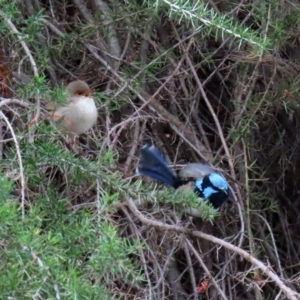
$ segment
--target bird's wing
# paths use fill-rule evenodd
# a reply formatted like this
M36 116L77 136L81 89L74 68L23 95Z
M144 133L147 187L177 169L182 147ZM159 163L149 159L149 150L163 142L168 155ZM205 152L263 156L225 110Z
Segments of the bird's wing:
M202 178L208 174L209 174L215 171L211 167L210 166L200 163L188 163L184 168L180 170L179 174L178 174L180 178L194 178L192 179Z

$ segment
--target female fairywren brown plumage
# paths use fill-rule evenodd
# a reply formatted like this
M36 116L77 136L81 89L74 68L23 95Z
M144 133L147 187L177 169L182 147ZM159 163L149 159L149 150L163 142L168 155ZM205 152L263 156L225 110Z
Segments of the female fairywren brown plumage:
M97 122L98 112L94 100L91 96L91 91L87 83L80 80L69 82L66 88L68 100L68 102L66 105L57 107L50 104L47 105L46 108L55 112L52 115L52 119L56 121L60 120L60 125L65 131L73 133L79 135L88 131Z

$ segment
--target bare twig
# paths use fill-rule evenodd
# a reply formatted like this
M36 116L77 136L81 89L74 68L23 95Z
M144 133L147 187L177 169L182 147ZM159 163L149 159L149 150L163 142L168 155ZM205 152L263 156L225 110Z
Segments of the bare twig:
M189 234L199 238L202 238L224 247L238 254L245 259L260 269L264 273L273 280L276 284L286 295L287 299L292 300L300 300L300 294L294 291L284 284L284 282L280 279L276 273L275 273L267 266L262 262L251 255L246 251L221 239L211 235L206 234L202 232L188 229L175 225L166 224L156 220L146 218L136 207L134 202L132 199L128 199L127 202L129 207L132 212L142 223L147 225L152 226L161 230L167 230L174 231L180 233Z
M9 99L0 97L0 107L5 106L7 106L11 104L16 104L21 106L24 107L28 108L29 107L29 103L23 100L15 99L13 98Z
M174 254L177 245L175 245L171 248L170 244L166 249L167 253L167 258L168 258L165 265L169 268L168 269L164 275L166 276L168 282L169 282L172 292L172 299L177 300L183 300L187 299L187 297L186 293L183 288L180 281L181 275L182 275L178 269L176 259L175 261Z
M46 25L56 34L60 37L64 37L65 36L63 32L62 32L55 26L49 21L47 19L41 18L40 17L40 21Z
M209 154L203 144L197 138L192 129L190 129L177 118L170 113L159 103L154 99L154 95L158 93L158 91L163 87L160 87L152 97L147 92L143 91L138 91L133 87L124 79L110 67L108 63L99 55L95 51L93 46L89 44L84 44L88 49L94 56L98 60L107 68L112 72L114 76L129 88L138 98L144 102L143 106L150 105L155 108L156 112L169 122L174 125L182 131L186 137L192 143L199 146L194 149L206 162L206 157L201 153ZM174 74L176 71L174 69Z
M45 274L48 276L44 275L42 280L44 284L48 279L49 278L53 277L52 276L48 266L46 266L37 254L37 253L33 251L28 247L24 245L22 246L23 250L29 251L32 257L37 263L40 268L44 270ZM41 298L41 296L42 284L36 291L34 295L33 296L32 295L33 299L37 299L37 300ZM56 293L56 298L57 300L61 299L61 298L58 285L56 284L58 283L54 283L54 289Z
M124 79L108 64L106 60L101 57L96 51L94 46L83 41L84 46L90 51L93 56L105 66L115 77L132 91L140 99L145 103L132 115L132 117L141 110L149 104L154 107L158 114L160 115L174 126L174 128L178 128L180 130L177 132L182 132L186 140L190 142L194 149L200 157L202 157L204 161L207 161L207 157L210 157L210 154L205 147L190 128L180 122L178 118L169 113L162 105L157 102L154 98L164 87L172 78L174 76L170 76L159 88L155 93L151 96L144 91L139 92L133 87ZM184 56L176 67L173 73L175 75L181 65L181 62L184 61ZM54 26L52 24L51 28ZM54 31L57 32L57 30Z
M152 285L149 272L148 271L148 266L144 252L143 253L142 249L138 249L142 263L143 268L147 279L147 282L149 286L148 291L149 289L149 293L147 299L152 299ZM136 225L132 219L132 217L130 213L128 211L126 207L122 207L122 211L123 211L127 218L130 222L130 227L134 233L135 236L137 240L141 243L141 238L139 230L138 230Z
M17 29L10 19L11 18L7 18L5 14L2 10L0 10L0 14L4 19L9 27L12 31L14 33L15 33L25 52L28 57L32 67L34 75L37 76L38 76L38 70L34 59L26 43L23 41L21 36Z
M276 244L274 237L274 235L270 226L266 219L264 217L257 213L256 215L262 220L266 225L270 234L273 246L273 249L275 253L276 259L277 260L275 260L278 266L279 271L282 278L284 278L283 270L281 264L279 255Z
M193 288L193 299L196 300L198 299L197 291L196 290L197 286L195 276L194 270L192 265L192 261L189 249L188 248L187 239L182 239L184 240L183 247L186 259L187 259L187 265L190 276L192 288Z
M204 270L208 276L209 276L215 287L219 293L219 294L224 300L228 300L228 299L212 275L209 270L204 263L200 255L199 254L188 239L186 239L186 243L188 247L192 252L194 254L201 266Z
M11 123L9 121L2 111L0 109L0 115L2 118L6 123L12 135L14 142L18 159L20 169L20 173L21 191L21 205L22 217L24 220L25 216L25 182L24 171L21 153L18 141L13 128L12 127Z
M117 58L119 58L121 54L121 49L117 35L116 29L115 29L112 17L110 15L110 10L106 2L105 2L101 0L94 0L94 2L96 6L102 13L102 15L103 23L109 25L107 26L108 32L107 36L109 37L109 50L112 55ZM119 62L114 63L114 68L118 68L119 64Z
M93 17L90 12L87 8L85 4L86 3L84 3L80 0L73 0L73 2L76 6L85 20L88 22L93 23Z
M26 54L29 59L35 77L38 77L39 75L36 63L27 45L23 40L20 34L15 26L10 19L6 17L2 10L0 10L0 14L5 20L7 24L12 31L14 33L15 33L22 47ZM39 118L40 114L40 99L38 96L36 99L36 107L35 118L36 122ZM34 127L33 125L30 129L29 136L29 142L33 142L34 136Z
M135 124L135 128L134 133L133 140L131 144L132 145L128 155L128 157L125 163L124 169L124 173L127 175L128 175L132 160L134 157L135 152L136 154L136 150L139 145L141 140L142 140L142 136L141 133L144 133L146 125L146 122L143 122L141 130L140 127L139 121L136 121Z

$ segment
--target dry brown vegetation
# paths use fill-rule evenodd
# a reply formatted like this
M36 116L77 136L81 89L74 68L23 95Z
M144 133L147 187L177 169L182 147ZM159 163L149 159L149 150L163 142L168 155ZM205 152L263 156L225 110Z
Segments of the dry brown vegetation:
M69 183L71 174L64 171L64 166L40 165L39 170L47 175L47 182L33 183L25 172L20 171L20 161L29 157L21 148L45 139L43 131L46 102L55 97L51 90L76 78L87 81L94 91L100 115L97 124L89 135L80 136L79 149L69 145L63 135L49 134L46 139L79 159L95 162L109 149L118 154L117 162L105 167L108 175L120 171L125 184L136 182L135 169L139 147L146 143L154 143L177 168L186 163L200 161L209 163L222 170L232 186L231 202L223 207L212 224L201 219L175 215L171 200L165 205L152 199L145 205L137 205L136 200L145 196L127 186L110 212L104 211L106 220L117 227L121 237L142 242L144 246L129 258L141 269L144 280L134 284L126 278L90 278L91 282L106 287L112 298L133 299L300 299L300 255L298 247L300 242L300 159L299 126L300 122L299 89L299 3L287 1L270 3L259 3L255 1L227 2L207 1L207 7L218 15L233 18L236 25L228 28L247 27L254 35L246 38L237 37L200 22L196 24L175 14L170 15L163 5L156 15L153 3L166 1L110 1L94 0L52 1L24 0L14 6L19 13L9 14L7 1L0 14L2 19L1 88L2 143L0 148L2 159L7 159L12 151L21 155L13 157L19 161L18 167L3 167L3 172L15 181L14 196L19 199L23 214L51 184L66 200L70 212L88 207L92 218L100 212L96 204L100 191L115 192L113 184L97 183L97 189L93 177L81 179L80 184ZM34 115L38 116L38 126L27 127ZM267 46L258 47L251 41L268 42ZM29 79L44 76L42 83ZM20 33L29 35L22 40Z

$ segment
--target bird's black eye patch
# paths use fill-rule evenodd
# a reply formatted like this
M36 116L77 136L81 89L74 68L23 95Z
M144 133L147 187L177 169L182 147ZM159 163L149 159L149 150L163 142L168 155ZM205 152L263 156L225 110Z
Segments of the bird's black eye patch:
M195 185L195 193L200 197L198 198L203 198L210 202L212 204L215 209L219 208L223 203L227 201L228 197L228 192L226 193L223 188L219 188L211 183L209 176L205 176L204 178L196 180Z

